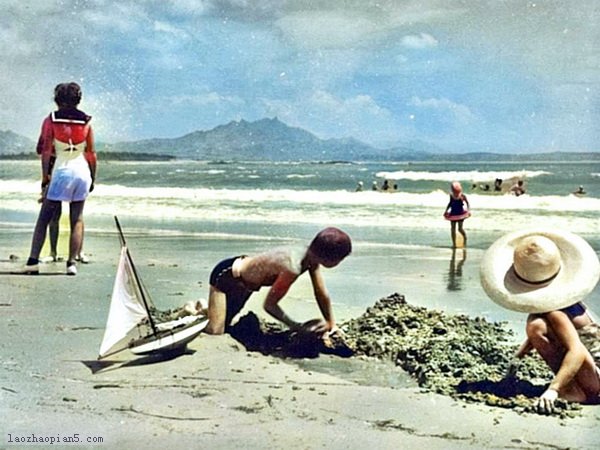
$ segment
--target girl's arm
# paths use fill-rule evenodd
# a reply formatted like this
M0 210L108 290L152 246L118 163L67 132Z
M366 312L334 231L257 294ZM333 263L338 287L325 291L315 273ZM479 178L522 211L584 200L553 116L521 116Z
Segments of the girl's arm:
M554 408L554 403L562 389L566 387L574 378L583 365L587 355L587 350L583 345L573 324L566 314L560 311L554 311L546 313L545 317L561 345L566 350L560 366L549 386L545 392L536 400L535 406L542 412L552 412Z
M46 117L42 124L41 132L36 149L37 153L41 155L42 177L42 187L46 186L50 180L50 174L51 170L50 163L53 153L53 137L54 139L52 124L50 118Z
M531 343L528 338L524 338L526 339L524 340L515 354L515 357L521 359L531 352L530 351L534 348L533 347Z
M554 311L546 314L546 318L556 334L558 340L566 350L562 363L554 378L551 382L549 388L558 391L570 383L581 368L587 356L587 351L580 339L576 329L566 314L559 311Z
M444 214L446 214L448 211L451 205L452 200L451 197L447 205L444 210Z
M88 133L86 139L85 159L88 163L92 180L92 185L94 184L96 176L96 170L97 160L95 150L95 146L93 132L92 127L88 125L89 127Z
M330 297L327 291L323 277L318 265L314 268L310 268L309 271L313 288L314 295L320 309L329 329L324 331L329 331L335 328L335 322Z
M271 316L287 325L290 329L295 330L299 328L300 324L289 317L278 304L288 291L290 287L297 278L298 275L287 271L279 274L279 275L271 287L264 301L264 308Z

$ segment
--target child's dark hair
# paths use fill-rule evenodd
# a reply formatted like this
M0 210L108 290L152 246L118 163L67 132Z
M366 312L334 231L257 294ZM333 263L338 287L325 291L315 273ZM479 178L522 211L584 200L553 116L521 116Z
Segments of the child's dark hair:
M54 100L56 104L60 107L76 107L80 103L82 95L80 86L74 82L64 83L59 84L55 87L54 94Z
M319 232L312 241L309 247L314 254L320 258L327 261L340 261L352 252L352 245L350 237L346 233L339 229L334 227L328 227Z

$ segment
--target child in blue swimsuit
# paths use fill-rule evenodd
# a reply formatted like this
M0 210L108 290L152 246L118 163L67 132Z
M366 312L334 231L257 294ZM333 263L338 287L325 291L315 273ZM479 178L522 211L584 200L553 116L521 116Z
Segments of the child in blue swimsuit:
M444 217L451 222L451 234L453 245L453 247L456 247L456 227L458 223L458 230L462 235L465 247L467 242L467 237L463 227L464 219L470 217L470 206L467 198L462 189L460 182L454 181L451 185L450 199L445 209Z

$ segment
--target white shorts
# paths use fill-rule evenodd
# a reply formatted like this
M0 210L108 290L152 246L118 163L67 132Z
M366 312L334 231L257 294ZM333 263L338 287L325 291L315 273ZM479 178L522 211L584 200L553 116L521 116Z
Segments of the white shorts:
M91 177L88 170L86 175L81 174L70 168L61 168L53 172L47 194L47 199L54 201L63 201L67 202L82 201L87 198L91 184Z

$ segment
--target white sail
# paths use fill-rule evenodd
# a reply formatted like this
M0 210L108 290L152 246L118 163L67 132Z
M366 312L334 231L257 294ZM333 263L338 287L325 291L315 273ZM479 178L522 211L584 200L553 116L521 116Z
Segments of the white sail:
M123 245L121 251L117 272L113 289L109 313L104 337L100 347L99 357L101 357L127 347L128 333L143 319L148 317L142 298L141 286L137 283L132 264L127 251L127 247Z

